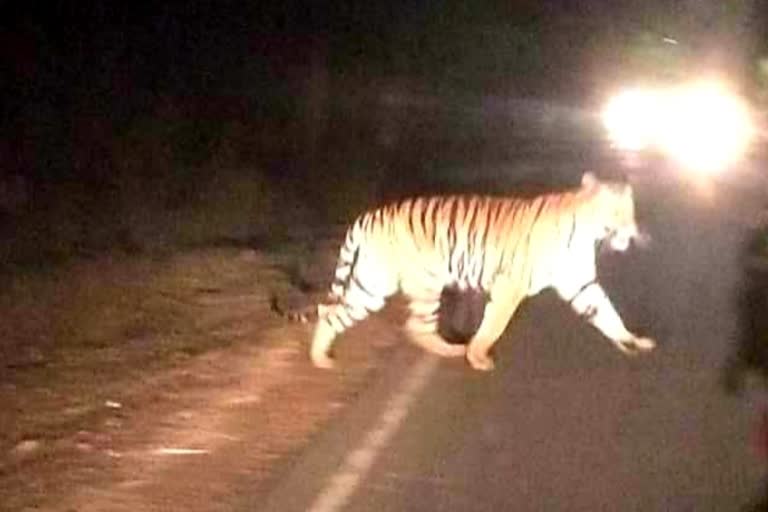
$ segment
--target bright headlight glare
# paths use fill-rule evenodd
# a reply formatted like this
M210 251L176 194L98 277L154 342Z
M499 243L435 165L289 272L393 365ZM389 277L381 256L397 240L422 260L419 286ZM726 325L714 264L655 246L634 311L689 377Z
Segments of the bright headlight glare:
M617 95L608 104L603 114L603 121L613 143L617 148L625 150L640 150L654 146L689 170L706 173L715 173L737 162L746 152L753 135L753 128L749 111L745 103L718 83L712 82L699 82L665 90L632 90Z
M670 94L668 101L666 118L662 124L659 136L659 145L668 154L690 169L708 173L716 172L738 161L746 151L752 136L752 126L749 114L745 104L716 84L704 83L682 88Z
M644 149L653 142L655 121L654 112L659 101L658 93L648 90L635 89L625 91L617 95L610 100L603 112L603 122L608 131L613 143L618 149L635 151Z

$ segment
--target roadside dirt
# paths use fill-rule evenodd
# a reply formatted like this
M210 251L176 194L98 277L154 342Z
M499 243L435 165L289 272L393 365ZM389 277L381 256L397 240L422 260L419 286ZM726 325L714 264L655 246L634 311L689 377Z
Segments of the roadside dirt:
M223 248L190 251L158 259L104 259L78 263L53 274L16 277L0 297L0 511L83 511L232 510L244 495L258 496L323 425L344 408L390 354L400 334L390 315L379 316L349 332L339 347L341 370L330 372L315 370L305 358L310 325L290 324L269 311L269 295L274 292L290 301L300 295L289 281L291 257L245 249ZM314 248L317 268L309 270L311 281L324 284L332 266L336 241Z

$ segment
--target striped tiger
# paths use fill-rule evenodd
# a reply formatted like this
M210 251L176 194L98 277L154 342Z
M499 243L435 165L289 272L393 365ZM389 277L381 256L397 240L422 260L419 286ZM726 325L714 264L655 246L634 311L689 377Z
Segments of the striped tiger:
M386 299L399 291L409 300L410 315L405 325L410 338L425 349L445 357L465 357L473 369L493 370L494 362L489 352L524 299L549 287L625 353L648 351L656 346L652 339L635 335L628 330L596 278L596 246L604 240L612 250L625 251L640 235L635 221L633 192L630 185L600 181L591 173L584 173L579 187L564 192L545 194L530 198L507 198L487 196L449 196L406 199L363 213L349 226L341 249L328 301L316 307L317 320L309 354L314 365L321 368L333 368L332 345L339 334L384 306ZM466 345L448 343L437 334L437 326L441 292L447 286L468 290L481 290L488 298L479 327ZM306 315L297 315L297 319L306 321Z

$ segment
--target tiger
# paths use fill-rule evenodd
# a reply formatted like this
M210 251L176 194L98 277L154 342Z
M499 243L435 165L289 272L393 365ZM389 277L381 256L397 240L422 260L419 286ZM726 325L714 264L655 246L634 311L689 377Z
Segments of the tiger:
M550 288L624 353L631 354L650 351L656 347L655 340L630 333L597 279L596 247L606 245L614 251L624 251L644 238L636 224L633 192L631 184L599 180L592 172L585 172L580 185L564 191L527 197L452 195L403 199L360 214L348 228L339 255L328 299L315 307L316 322L308 355L317 368L334 368L333 343L341 333L383 307L389 298L399 291L407 300L409 314L405 325L408 338L424 349L444 357L464 357L473 370L490 371L495 367L492 349L523 300ZM447 287L480 291L487 298L478 327L465 344L450 343L439 335L437 327L441 293ZM307 321L309 316L295 313L292 318Z

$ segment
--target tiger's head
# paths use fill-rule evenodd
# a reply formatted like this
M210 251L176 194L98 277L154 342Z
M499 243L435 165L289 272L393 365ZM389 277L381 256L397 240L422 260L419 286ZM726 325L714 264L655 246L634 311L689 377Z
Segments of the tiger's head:
M595 240L607 242L610 248L615 251L626 251L630 246L633 240L642 246L648 242L648 235L641 234L635 219L635 211L632 187L629 183L601 182L592 172L586 172L582 177L580 193L586 197L589 213L590 223L594 230Z

